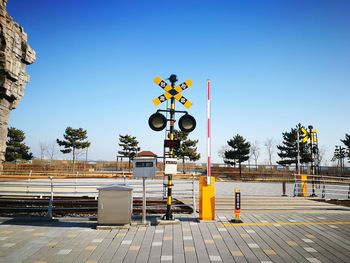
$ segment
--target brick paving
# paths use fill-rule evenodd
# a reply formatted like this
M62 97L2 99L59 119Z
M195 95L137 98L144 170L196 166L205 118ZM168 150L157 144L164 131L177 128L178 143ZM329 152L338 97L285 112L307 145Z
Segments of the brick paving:
M21 219L1 219L0 230L0 262L34 262L38 263L51 262L84 262L88 263L99 262L350 262L350 212L333 210L326 213L292 213L288 212L278 213L255 213L251 212L242 214L243 224L231 224L232 214L226 213L218 214L215 222L198 222L189 215L177 215L181 223L176 225L132 226L128 229L96 230L96 222L87 220L65 219L53 221Z

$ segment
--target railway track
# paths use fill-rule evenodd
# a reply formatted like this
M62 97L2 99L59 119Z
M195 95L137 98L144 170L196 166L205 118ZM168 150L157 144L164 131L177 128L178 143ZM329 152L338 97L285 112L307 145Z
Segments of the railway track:
M39 214L43 215L48 213L50 198L46 197L41 198L37 197L5 196L0 196L0 216L9 214L14 215L18 214L23 215ZM52 208L53 216L82 215L97 215L98 201L90 197L55 197L53 201ZM152 214L161 214L166 212L166 200L159 198L147 198L146 209L147 213ZM189 214L193 212L193 208L178 200L173 199L173 205L172 207L173 213L184 214ZM133 198L133 214L140 214L142 211L142 198Z
M269 211L274 212L311 211L340 211L338 210L350 211L350 200L334 200L312 199L289 197L255 197L251 196L242 198L241 209L244 212L264 212ZM50 197L45 197L7 196L0 196L0 216L11 215L47 215L49 206ZM52 208L53 216L97 216L98 201L91 197L54 197ZM146 209L148 214L162 214L166 212L166 201L161 198L148 198ZM234 201L232 197L218 197L215 201L215 209L217 213L233 213L234 207ZM173 199L172 209L174 214L192 214L193 208L188 205L193 201L189 199ZM142 198L133 197L133 214L141 214L142 210Z

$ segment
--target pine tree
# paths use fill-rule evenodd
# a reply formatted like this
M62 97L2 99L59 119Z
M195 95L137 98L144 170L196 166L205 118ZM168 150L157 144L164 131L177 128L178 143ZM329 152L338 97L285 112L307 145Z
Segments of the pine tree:
M65 154L72 153L72 157L73 165L75 164L77 153L77 149L84 149L89 147L90 146L90 142L89 141L85 141L87 138L87 131L82 129L82 128L75 129L71 127L67 127L63 136L65 138L62 140L56 139L57 144L62 147L64 147L64 149L60 150L61 152Z
M22 160L30 160L33 158L33 154L29 151L30 148L24 143L25 137L25 133L21 130L17 129L13 127L8 128L7 142L7 146L5 156L5 160L9 162L11 161Z
M299 130L301 126L299 123L298 128L292 128L290 132L286 132L282 133L283 138L282 145L278 145L277 148L279 150L278 155L281 159L280 161L277 161L277 163L284 166L294 164L296 165L296 168L298 168L297 165L297 139L298 135L297 132L301 132ZM309 146L306 142L305 144L301 142L301 136L300 138L299 144L300 154L300 163L307 163L311 161Z
M237 161L239 165L239 174L241 178L241 163L246 161L249 159L250 151L250 143L245 140L241 135L237 134L232 139L227 142L230 147L231 147L229 150L225 151L225 155L226 161L224 162L231 165L235 165Z
M135 157L136 157L138 151L140 151L140 147L138 147L138 143L139 143L136 139L136 137L129 135L119 135L119 146L122 147L122 150L118 151L118 154L127 157L129 160L129 169L130 171L131 164L131 160Z
M178 158L182 158L184 168L185 158L186 157L188 157L190 161L196 161L200 159L200 155L197 151L197 147L196 146L198 142L198 140L192 140L188 139L188 133L182 132L183 131L174 130L174 139L179 140L180 140L181 146L180 144L180 148L175 150L175 154ZM183 172L184 174L184 169Z
M350 162L350 136L349 134L345 134L345 139L340 141L347 147L347 152L346 154L348 158L348 162Z

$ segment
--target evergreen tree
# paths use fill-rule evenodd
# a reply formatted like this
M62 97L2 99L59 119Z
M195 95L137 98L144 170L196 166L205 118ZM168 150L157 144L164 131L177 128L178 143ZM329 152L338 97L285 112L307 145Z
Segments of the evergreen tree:
M345 139L340 141L344 143L343 144L347 147L347 152L346 154L348 158L348 162L350 162L350 136L349 134L345 134Z
M174 139L176 140L180 140L181 145L179 149L175 149L175 154L178 158L182 158L184 168L185 158L186 157L188 157L190 161L196 161L200 159L200 155L197 151L197 147L196 146L198 142L198 140L192 140L188 139L188 133L182 132L183 131L174 130ZM183 172L184 174L184 169Z
M277 153L281 160L276 162L279 164L284 166L286 165L295 164L297 169L297 143L298 145L297 139L298 135L297 132L300 132L301 124L300 125L299 123L297 128L292 128L290 132L286 132L282 133L283 138L282 145L278 145L277 148L279 152ZM300 157L300 163L307 163L311 161L310 151L309 148L309 144L301 142L301 136L298 137L300 137L299 141Z
M80 149L84 149L89 147L91 142L87 141L86 142L87 136L87 131L82 129L82 128L75 129L71 127L67 127L65 131L65 134L63 135L64 139L62 140L57 139L56 141L59 146L64 147L64 149L60 150L61 152L65 154L72 153L72 157L73 165L75 164L77 154L77 150Z
M333 161L338 161L338 166L340 166L341 170L341 172L344 166L344 159L348 156L348 152L347 152L346 148L340 146L335 146L334 154L332 159L330 160Z
M138 143L139 143L136 139L136 137L129 135L119 135L119 142L121 143L117 144L123 149L119 151L118 150L118 154L126 157L129 159L129 169L130 171L130 167L131 159L132 159L135 157L136 157L138 151L140 151L140 147L138 147Z
M224 162L231 165L235 165L237 161L239 165L239 173L241 178L241 163L246 161L249 159L250 153L250 143L245 140L241 135L237 134L232 139L227 142L230 147L231 147L229 150L225 151L225 155L226 161Z
M21 130L17 129L13 127L9 127L8 130L7 141L6 145L7 145L5 156L5 160L9 162L19 160L30 160L33 158L33 154L29 151L30 148L24 143L25 137L25 133Z

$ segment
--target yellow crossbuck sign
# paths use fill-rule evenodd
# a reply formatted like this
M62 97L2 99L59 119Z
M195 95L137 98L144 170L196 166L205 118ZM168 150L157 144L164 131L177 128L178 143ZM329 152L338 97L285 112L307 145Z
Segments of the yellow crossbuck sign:
M154 78L154 82L159 86L166 92L153 100L154 105L157 106L163 102L173 97L177 100L187 108L189 109L192 105L192 103L179 93L193 85L191 80L187 80L181 84L173 88L167 83L158 76Z
M317 131L316 129L312 129L311 134L303 127L301 127L300 130L304 135L303 140L302 138L302 143L306 143L310 138L311 137L314 143L317 143L317 139L316 135Z

